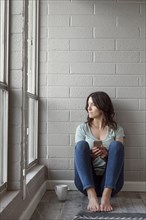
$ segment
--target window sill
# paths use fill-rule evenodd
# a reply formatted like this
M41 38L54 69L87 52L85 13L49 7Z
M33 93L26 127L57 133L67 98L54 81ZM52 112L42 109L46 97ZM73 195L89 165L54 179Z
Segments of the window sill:
M14 200L19 193L18 189L17 191L5 191L1 193L0 200L0 205L1 203L0 208L0 213Z
M1 193L0 194L0 213L2 213L4 209L6 209L8 206L9 205L12 203L13 203L13 202L19 194L20 192L20 190L15 190L17 191L4 191ZM43 165L38 165L38 164L31 169L29 171L26 176L26 184L27 186L32 183L30 182L33 181L36 176L37 176L40 171L41 173L41 169L42 171L44 167Z
M35 165L32 169L30 169L26 175L26 184L30 184L29 183L41 170L42 169L44 168L44 165L37 165L39 164Z

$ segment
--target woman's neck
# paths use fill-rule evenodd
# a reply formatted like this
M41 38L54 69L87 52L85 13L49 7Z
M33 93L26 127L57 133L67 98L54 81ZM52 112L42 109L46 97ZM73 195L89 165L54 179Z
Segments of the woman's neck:
M104 121L102 120L97 120L93 119L92 122L91 127L91 131L94 137L100 140L104 140L107 135L108 130L108 126L104 125Z
M94 126L99 129L102 128L103 128L103 119L93 119L92 124Z

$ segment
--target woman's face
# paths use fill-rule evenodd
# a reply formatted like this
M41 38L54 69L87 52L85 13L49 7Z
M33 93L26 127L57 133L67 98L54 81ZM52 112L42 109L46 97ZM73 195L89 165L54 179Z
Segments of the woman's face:
M94 118L92 119L97 118L98 118L102 116L103 114L102 110L98 109L95 105L93 101L92 97L89 97L88 102L88 110L87 108L88 112L89 118Z

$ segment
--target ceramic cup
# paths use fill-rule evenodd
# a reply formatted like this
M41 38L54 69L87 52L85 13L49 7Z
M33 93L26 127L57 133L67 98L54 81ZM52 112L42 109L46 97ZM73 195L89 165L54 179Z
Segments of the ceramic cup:
M63 184L59 185L56 185L55 187L55 191L59 201L65 201L67 196L68 186Z

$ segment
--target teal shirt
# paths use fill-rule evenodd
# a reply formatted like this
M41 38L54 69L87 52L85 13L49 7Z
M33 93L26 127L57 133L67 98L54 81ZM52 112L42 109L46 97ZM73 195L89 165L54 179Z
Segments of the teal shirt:
M88 142L90 148L91 150L93 146L93 142L98 139L92 134L90 126L86 123L82 123L77 127L75 137L75 143L80 142L78 141L84 140ZM107 148L107 150L108 150L110 143L118 138L120 138L125 137L123 128L121 126L117 126L117 128L118 129L114 130L110 128L109 128L105 138L102 140L103 146ZM106 162L102 159L99 157L94 160L93 159L93 164L95 171L97 175L102 175L104 171Z

